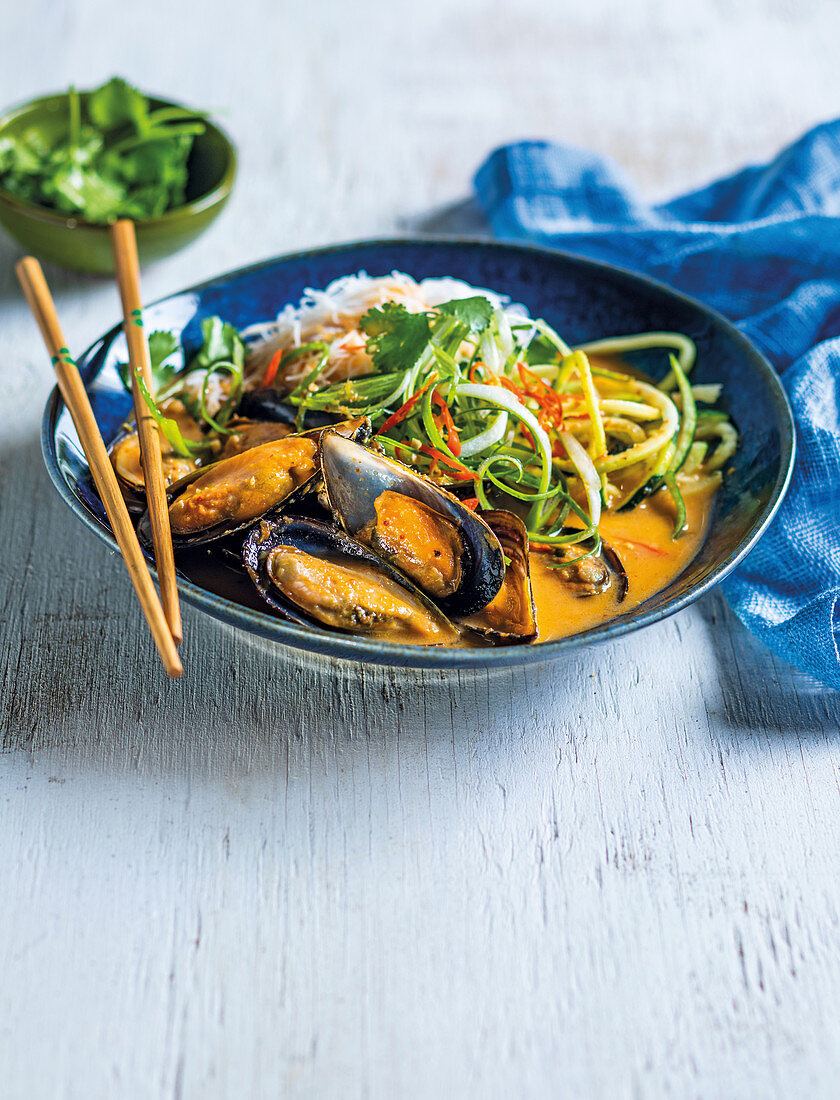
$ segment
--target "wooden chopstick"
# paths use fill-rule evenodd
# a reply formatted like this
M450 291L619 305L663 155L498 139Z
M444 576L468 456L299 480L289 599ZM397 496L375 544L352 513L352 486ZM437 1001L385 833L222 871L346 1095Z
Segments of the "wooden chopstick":
M117 281L122 305L142 466L162 602L167 621L176 644L182 642L182 627L167 499L162 464L158 428L140 392L135 373L138 369L149 392L154 394L148 345L143 324L139 266L134 225L132 221L123 219L111 225L110 235Z
M142 552L80 375L66 345L52 298L39 262L34 257L25 257L16 264L17 276L51 357L62 396L76 427L95 483L162 661L169 676L174 678L181 677L183 668L145 559Z

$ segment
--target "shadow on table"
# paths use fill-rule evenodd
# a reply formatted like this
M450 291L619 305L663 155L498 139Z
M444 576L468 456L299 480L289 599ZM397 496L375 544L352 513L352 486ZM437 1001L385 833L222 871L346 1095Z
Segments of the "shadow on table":
M815 732L824 734L828 728L840 733L840 695L776 656L744 627L718 591L699 602L698 608L706 625L717 663L719 683L727 724L735 729L748 730L758 727L783 733L794 731L800 734Z
M5 640L0 657L0 683L4 683L4 704L0 714L0 752L24 752L58 770L62 767L225 777L253 772L285 774L291 750L350 757L370 753L369 741L399 741L406 747L497 728L522 728L537 709L542 683L567 684L568 705L576 714L583 704L577 697L587 679L580 673L557 678L557 664L529 669L526 691L520 670L472 673L387 668L302 653L227 627L184 603L183 679L170 683L163 673L119 556L85 530L54 492L44 469L37 439L23 446L0 449L5 478L0 487L0 504L10 542L6 568L0 575Z
M331 756L350 767L398 752L419 755L434 745L480 742L492 757L492 744L551 723L571 742L581 735L577 718L592 713L592 692L611 693L610 683L632 684L643 670L651 695L672 690L674 670L656 663L663 646L671 644L672 624L665 622L599 651L588 648L548 664L492 672L394 669L304 654L227 627L185 604L184 678L173 684L163 674L119 557L85 531L52 490L43 467L37 439L1 452L0 506L12 535L7 568L0 576L7 634L0 658L0 682L5 685L0 746L6 752L24 751L51 767L177 775L226 781L235 776L275 779L288 773L291 759ZM723 706L723 721L734 730L833 731L840 729L840 698L775 658L746 632L717 593L698 604L718 663L719 690L708 693Z
M407 216L402 220L400 228L413 233L435 236L458 236L485 237L490 236L490 228L475 199L465 198L419 214Z

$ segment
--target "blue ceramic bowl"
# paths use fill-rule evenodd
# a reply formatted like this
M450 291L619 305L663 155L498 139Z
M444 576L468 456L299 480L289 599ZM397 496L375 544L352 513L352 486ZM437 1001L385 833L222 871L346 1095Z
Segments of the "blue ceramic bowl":
M717 498L709 534L697 557L677 579L641 605L603 625L566 639L543 644L467 650L399 646L287 623L262 606L244 581L232 595L194 570L178 584L183 598L223 621L293 647L375 663L436 668L506 666L548 659L585 644L619 636L678 611L720 581L756 543L779 505L790 477L794 452L793 420L781 383L769 363L730 323L707 307L656 282L610 266L555 251L499 243L447 240L385 240L354 243L288 255L227 274L148 306L146 316L147 329L166 328L181 336L188 352L200 345L200 320L215 313L239 327L275 316L287 302L297 302L306 287L321 288L338 276L363 270L374 276L400 270L418 278L447 275L498 291L527 306L532 315L546 318L571 344L611 335L666 329L688 333L698 345L698 362L692 380L724 382L723 404L741 431L741 444ZM56 389L46 406L41 441L48 472L58 491L82 522L115 548L115 544L70 417ZM78 359L104 439L111 440L132 404L119 379L115 364L127 358L122 328L116 325Z

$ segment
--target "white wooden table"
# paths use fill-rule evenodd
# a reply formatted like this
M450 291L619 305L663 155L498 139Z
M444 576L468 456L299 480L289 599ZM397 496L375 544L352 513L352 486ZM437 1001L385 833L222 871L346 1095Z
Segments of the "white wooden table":
M119 562L73 518L46 481L37 433L52 374L11 274L19 250L5 237L0 242L0 563L2 743L0 758L0 1097L11 1098L184 1097L837 1097L840 1083L840 699L773 658L745 633L717 595L638 635L527 674L441 676L319 662L246 637L185 607L184 680L164 680ZM102 0L4 4L0 60L0 103L122 72L147 88L213 108L240 142L241 176L228 212L198 244L145 274L148 297L286 249L402 229L468 194L471 172L494 143L528 134L560 137L611 152L657 197L768 154L838 106L837 0L556 3L427 0L409 11L396 2L147 2L136 22ZM48 271L72 348L81 349L118 318L117 292L108 282Z

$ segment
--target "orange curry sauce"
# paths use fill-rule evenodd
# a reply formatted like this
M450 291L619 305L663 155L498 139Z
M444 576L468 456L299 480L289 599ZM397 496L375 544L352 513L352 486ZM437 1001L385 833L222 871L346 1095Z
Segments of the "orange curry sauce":
M602 594L582 597L576 593L575 587L562 581L563 571L550 568L551 555L532 551L530 557L531 576L538 626L538 642L550 641L590 629L632 609L666 586L684 570L699 550L708 529L716 488L707 486L692 492L692 485L687 481L683 486L687 515L687 526L679 538L671 539L674 521L674 509L668 492L660 491L631 511L615 513L603 513L599 527L602 538L614 548L625 568L629 581L627 593L623 601L618 603L614 584Z

